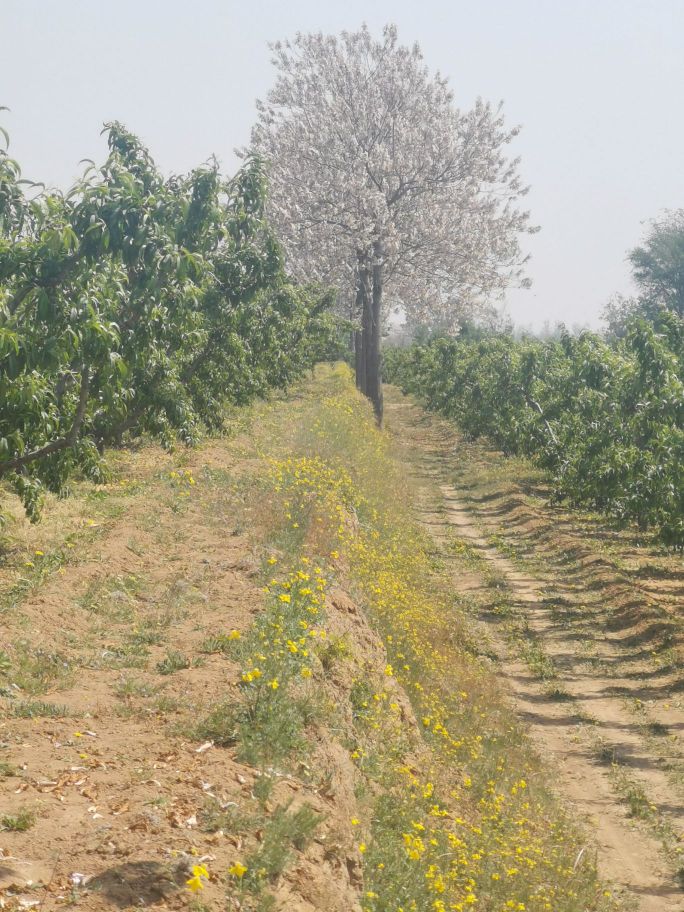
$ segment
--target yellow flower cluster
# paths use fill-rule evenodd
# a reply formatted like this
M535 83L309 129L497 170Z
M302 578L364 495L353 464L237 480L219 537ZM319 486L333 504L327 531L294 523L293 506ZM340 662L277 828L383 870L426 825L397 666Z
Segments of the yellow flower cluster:
M204 889L204 880L209 879L209 872L205 865L201 864L192 866L192 876L185 883L192 892L197 892Z
M245 636L236 641L233 652L242 663L240 682L245 691L264 700L270 694L271 698L284 697L288 684L294 679L307 679L311 677L314 657L311 644L326 639L326 632L321 625L324 610L326 581L321 566L312 566L307 558L303 558L300 566L280 580L273 578L265 589L271 597L267 610L261 614Z
M178 487L191 487L195 485L196 481L189 469L184 469L179 471L172 470L174 471L169 472L169 477L172 483L173 484Z
M478 906L497 912L562 912L609 909L589 864L572 865L577 855L575 837L540 784L533 798L527 781L536 774L520 764L519 733L511 721L501 719L485 699L471 697L469 681L478 682L490 672L458 642L461 620L445 586L437 586L429 546L393 493L402 482L387 451L386 438L376 430L365 404L344 380L342 392L317 403L311 432L321 451L332 438L337 444L327 460L320 455L283 458L272 462L274 488L282 496L290 518L310 534L311 559L334 556L336 567L365 603L369 618L386 643L385 682L391 692L358 689L353 713L360 730L371 734L349 752L361 772L380 781L384 790L373 811L374 822L360 852L365 874L364 910L459 912ZM282 623L276 625L263 648L300 662L312 633L293 638ZM422 726L421 749L413 745L392 689L399 686L408 694ZM270 591L303 599L302 580L296 572L284 583L273 583ZM318 606L313 592L308 605ZM323 580L315 578L317 592Z

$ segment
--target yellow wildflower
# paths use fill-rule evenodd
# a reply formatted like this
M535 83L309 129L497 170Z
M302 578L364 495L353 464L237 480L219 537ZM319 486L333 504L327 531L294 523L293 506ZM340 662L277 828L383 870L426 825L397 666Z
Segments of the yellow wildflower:
M229 874L238 879L242 879L248 868L240 862L236 861L230 866L228 870Z
M192 877L187 880L186 884L192 892L197 892L203 889L204 887L203 879L208 879L209 875L207 868L203 865L194 865L192 868Z

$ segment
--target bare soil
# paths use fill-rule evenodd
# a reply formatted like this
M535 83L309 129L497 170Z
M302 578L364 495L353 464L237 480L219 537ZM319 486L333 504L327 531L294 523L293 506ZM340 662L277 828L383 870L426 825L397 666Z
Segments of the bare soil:
M681 857L684 828L684 711L681 654L684 599L684 570L679 559L664 555L628 533L619 533L599 521L549 505L542 479L516 461L463 440L453 427L391 389L386 398L387 425L416 484L422 521L435 539L441 559L452 563L454 588L473 602L472 622L493 665L540 754L548 761L559 793L575 811L587 834L587 851L596 851L600 873L642 912L667 912L684 909L684 870Z
M298 853L276 885L276 909L342 912L358 909L358 863L350 821L355 811L352 764L325 730L316 732L316 770L330 770L325 791L302 768L301 775L271 771L276 782L265 804L254 797L258 771L237 761L234 750L200 742L193 734L194 724L237 685L238 670L225 655L208 653L202 646L209 636L247 628L265 603L260 578L259 518L244 491L249 464L238 440L210 445L179 462L153 448L125 458L119 474L126 482L99 489L96 497L85 487L67 501L50 504L44 523L34 528L17 516L11 528L13 544L4 550L0 572L0 645L21 670L20 683L4 694L0 721L0 907L53 909L71 905L92 911L152 905L172 909L241 908L226 895L226 871L262 838L259 830L239 836L235 829L206 827L207 808L256 808L267 813L278 805L310 805L322 821L311 844ZM339 593L330 625L358 629L359 649L380 648L356 610ZM193 866L203 862L213 876L197 899L186 887ZM23 831L11 822L27 810L35 820Z
M264 838L259 827L208 826L208 810L269 812L279 805L309 805L322 819L315 836L295 857L273 886L274 910L358 912L362 884L355 831L357 772L338 736L321 724L313 733L310 758L293 771L270 770L275 783L267 800L259 798L259 772L238 761L235 750L200 740L194 732L198 720L235 689L240 671L228 657L206 647L209 637L248 628L263 607L264 542L270 507L252 485L263 466L248 435L173 457L153 447L115 457L117 482L95 490L82 484L68 500L50 502L42 523L31 527L17 510L0 547L0 649L11 659L12 683L0 696L0 908L112 910L143 906L194 910L240 908L241 898L226 885L226 871ZM601 874L642 912L684 911L681 852L684 823L684 685L681 662L684 580L681 562L592 518L549 505L543 479L521 463L462 440L455 430L390 389L387 393L387 428L414 484L417 514L434 538L436 556L447 566L486 656L557 783L559 793L586 828L586 852L597 853ZM383 644L346 591L330 592L326 618L330 633L351 644L358 674L381 675L387 659ZM322 698L347 705L353 670L339 666L322 686ZM205 863L213 876L197 898L185 884L196 863ZM394 695L407 728L418 729L408 700L398 687Z

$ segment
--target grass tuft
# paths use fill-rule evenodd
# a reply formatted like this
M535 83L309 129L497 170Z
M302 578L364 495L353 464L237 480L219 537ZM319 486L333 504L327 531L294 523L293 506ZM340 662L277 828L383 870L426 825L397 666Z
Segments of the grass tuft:
M14 815L8 815L0 816L0 830L15 832L24 832L30 829L34 825L36 818L35 812L23 807Z

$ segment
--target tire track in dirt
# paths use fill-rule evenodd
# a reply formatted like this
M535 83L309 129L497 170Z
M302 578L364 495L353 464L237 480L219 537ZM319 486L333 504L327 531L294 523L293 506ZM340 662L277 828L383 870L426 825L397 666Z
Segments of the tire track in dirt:
M484 518L464 503L455 487L449 483L449 467L459 440L451 429L405 399L389 398L387 413L391 432L400 439L418 489L418 505L423 521L442 550L441 558L449 560L447 545L454 535L465 542L506 585L514 612L522 618L557 670L558 682L571 699L559 700L548 695L528 665L513 652L502 635L501 618L486 610L472 620L498 659L498 670L541 755L551 757L559 792L574 806L577 817L591 825L598 848L598 865L602 875L635 901L642 912L683 912L684 894L673 872L672 857L666 857L660 840L649 830L632 822L611 777L612 767L597 762L597 740L621 762L646 793L674 839L684 831L684 802L677 796L660 757L652 752L624 698L643 699L645 664L641 660L636 678L613 673L628 656L621 633L595 638L591 663L578 650L577 634L561 623L544 599L545 580L533 572L521 571L514 562L493 548L481 530ZM471 574L463 580L459 571L454 578L456 589L465 593L478 585ZM668 729L681 733L684 723L679 710L668 713ZM582 579L569 579L569 586L582 591ZM564 580L556 580L557 587L562 593Z

